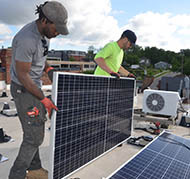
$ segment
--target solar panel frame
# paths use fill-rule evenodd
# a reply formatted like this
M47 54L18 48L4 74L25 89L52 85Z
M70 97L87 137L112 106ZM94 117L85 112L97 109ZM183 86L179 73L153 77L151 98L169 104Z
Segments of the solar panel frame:
M176 153L175 148L174 150L175 146L171 146L169 144L172 140L175 144L175 139L179 138L180 142L176 140L176 144L178 145L182 145L184 143L180 140L184 139L185 144L188 140L189 144L189 149L187 150L190 150L190 141L187 139L178 136L170 133L170 132L163 131L163 132L152 141L135 155L127 161L106 178L104 179L121 179L126 177L128 178L130 174L130 179L147 179L149 178L154 179L163 178L161 179L166 179L171 177L171 173L175 172L174 176L172 173L172 178L179 179L179 178L188 179L190 176L190 160L188 156L184 157L183 155L183 157L186 161L188 158L188 164L182 161L181 162L182 158L179 158L179 151L185 150L185 148L179 149L182 146L177 146L178 150ZM155 141L159 140L161 135L170 135L176 138L173 138L170 142L170 139L167 144L166 142L167 138L162 140L164 145L165 146L159 145L159 149L158 146ZM179 166L179 163L183 166L182 169L180 167L180 171L174 171L176 170L170 167L175 165ZM167 168L163 168L163 163L167 163L169 164L164 164L169 167ZM172 150L164 150L168 147L172 148ZM180 174L185 173L185 175L181 178ZM122 173L123 176L118 177L119 173ZM140 165L143 167L139 167L139 163L141 163L145 165ZM130 169L130 166L134 166L135 167ZM156 176L152 176L152 175L156 173ZM138 169L139 174L135 169ZM183 167L186 167L186 172L185 170ZM178 156L178 159L174 158ZM154 166L158 166L155 169ZM155 157L155 152L157 156ZM153 167L152 170L151 169L150 171L151 167ZM151 166L150 163L151 163L153 164ZM159 157L158 159L157 157L158 155ZM152 161L156 162L152 163ZM144 172L144 175L140 175L143 174ZM163 152L168 152L166 153ZM170 171L173 170L172 172Z
M55 155L54 157L55 151L55 144L56 120L56 111L53 111L53 113L51 119L51 125L50 144L50 163L49 178L52 179L53 179L54 166L53 166L55 159ZM63 72L58 72L54 73L53 81L52 96L52 100L53 100L55 104L58 100L58 95L56 91L57 91L58 85L58 78L60 74L63 75L72 75L77 76L75 75L84 76L92 77L105 78L105 77L105 76L87 75L83 74L79 74ZM112 150L119 145L124 142L128 139L128 137L124 140L123 140L116 145L115 146L111 146L110 148L106 150L106 144L105 142L104 151L106 151L99 155L95 158L89 161L88 162L77 169L62 178L65 178L69 176L87 165ZM133 85L133 96L134 98L135 92L136 81L134 79L121 77L121 79L127 79L132 81ZM133 107L132 108L131 121L131 129L129 137L130 137L133 127L133 120L132 122L133 114ZM106 78L110 79L109 78L116 80L116 82L119 80L114 77L107 77ZM132 101L132 105L133 106L134 102L135 101ZM59 157L61 157L61 154L59 154Z

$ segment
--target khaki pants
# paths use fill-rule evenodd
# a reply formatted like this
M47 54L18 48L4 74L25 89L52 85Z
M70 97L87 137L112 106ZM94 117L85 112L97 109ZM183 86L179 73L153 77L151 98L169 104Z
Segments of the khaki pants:
M9 175L9 179L25 179L26 174L26 170L33 170L40 169L41 167L41 162L39 154L39 147L42 143L44 138L44 130L46 118L45 116L46 112L45 108L41 102L35 97L31 94L23 87L13 82L11 84L11 93L14 99L15 104L17 109L18 116L22 127L23 133L23 140L17 157L12 167ZM35 116L30 116L26 113L33 109L33 107L37 107L39 111L39 115Z

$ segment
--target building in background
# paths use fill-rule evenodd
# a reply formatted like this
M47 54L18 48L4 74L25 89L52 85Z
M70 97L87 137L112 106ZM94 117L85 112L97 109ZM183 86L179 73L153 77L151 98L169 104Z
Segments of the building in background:
M85 51L81 51L69 50L52 50L48 52L48 59L54 60L53 59L57 60L55 59L60 59L62 61L84 61L84 58L85 60L87 54L86 53Z
M10 68L11 62L12 50L11 48L3 49L4 48L0 49L0 62L1 60L0 67L0 89L4 89L6 88L6 84L10 84Z
M61 61L69 61L69 58L66 52L67 51L61 50L50 50L52 51L48 51L48 54L47 59Z
M142 66L148 66L146 67L150 66L151 62L150 64L150 59L146 58L147 57L144 57L140 58L139 64Z
M155 64L154 65L155 68L158 69L171 69L172 67L172 65L162 61L159 62Z
M47 59L48 63L58 71L77 73L82 73L86 71L92 71L95 69L96 65L93 61L86 61L86 52L81 51L65 50L52 50L48 52L48 54ZM10 84L10 69L12 53L12 49L11 48L3 49L4 48L0 49L0 89L5 89L7 84ZM44 73L42 77L43 85L47 85L51 84L51 83L46 73Z

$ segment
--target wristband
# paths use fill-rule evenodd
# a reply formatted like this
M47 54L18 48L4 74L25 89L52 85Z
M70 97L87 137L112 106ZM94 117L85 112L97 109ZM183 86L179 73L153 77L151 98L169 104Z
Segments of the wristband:
M48 67L45 72L47 73L51 70L55 68L51 67Z

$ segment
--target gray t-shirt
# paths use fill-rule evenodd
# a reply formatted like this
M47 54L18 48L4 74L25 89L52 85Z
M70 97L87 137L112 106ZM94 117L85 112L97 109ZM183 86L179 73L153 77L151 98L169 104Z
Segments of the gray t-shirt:
M46 45L43 44L42 41L43 38L38 30L37 25L35 21L32 22L24 26L15 36L12 43L12 60L10 72L11 74L11 80L18 84L22 85L19 81L17 76L16 69L15 65L16 65L15 61L27 62L31 63L31 68L29 74L31 78L34 82L39 88L43 85L40 79L43 73L44 68L45 66L46 56L44 56L45 46L49 47L49 39L45 38L46 42Z

